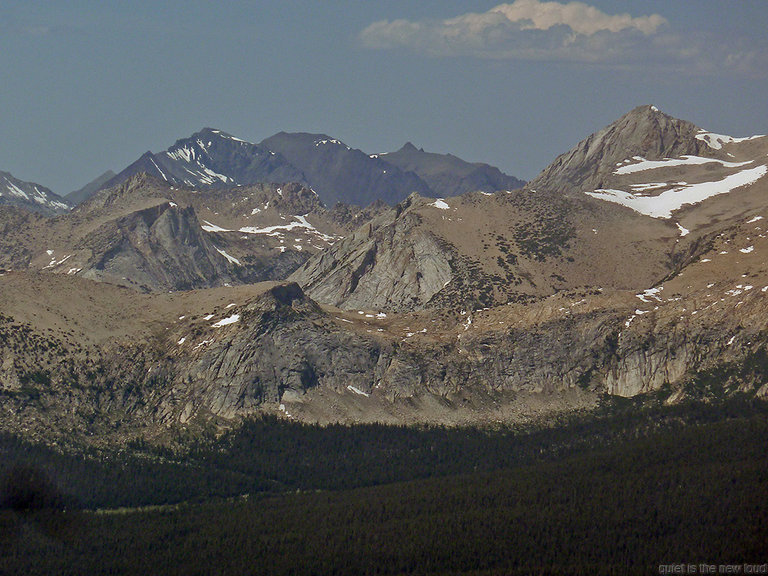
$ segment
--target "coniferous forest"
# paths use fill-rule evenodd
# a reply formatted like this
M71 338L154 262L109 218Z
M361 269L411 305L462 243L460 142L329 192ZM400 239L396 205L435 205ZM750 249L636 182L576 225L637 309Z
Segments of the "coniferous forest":
M27 445L11 437L3 437L3 509L0 515L0 573L21 574L649 574L669 564L761 564L768 556L768 449L768 410L764 403L735 398L721 403L638 408L615 402L597 418L575 418L548 428L522 430L345 426L318 427L270 419L255 419L219 438L201 440L185 452L137 445L120 453L74 453Z

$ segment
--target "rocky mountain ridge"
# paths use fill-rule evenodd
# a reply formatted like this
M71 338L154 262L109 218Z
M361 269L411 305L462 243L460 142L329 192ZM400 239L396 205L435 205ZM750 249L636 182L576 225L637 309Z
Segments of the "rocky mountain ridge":
M559 156L528 184L530 189L542 189L565 194L610 187L605 178L613 173L617 165L627 159L639 156L649 160L658 160L689 155L715 157L714 150L703 140L695 138L703 131L692 123L674 118L649 105L637 107L606 127L578 143L573 149Z
M426 196L451 196L474 190L490 191L518 188L525 183L486 164L471 164L451 155L430 154L406 147L392 154L368 154L350 147L339 140L323 134L293 133L280 132L255 145L216 129L205 128L187 138L180 139L165 151L158 153L147 152L119 173L108 178L100 177L72 195L73 200L82 201L97 190L116 186L138 173L147 173L176 187L219 188L260 184L293 182L314 189L326 205L331 206L338 202L360 206L366 206L377 201L395 205L414 191Z
M229 187L260 183L305 182L303 174L290 165L284 158L261 146L247 142L216 129L205 128L187 138L180 139L165 151L155 154L148 151L137 160L104 184L101 188L113 187L140 173L146 173L174 186L197 187Z
M72 206L76 206L89 198L95 194L101 189L105 187L109 181L113 179L116 175L112 170L108 170L78 190L76 190L71 192L66 195L67 200Z
M525 181L505 174L497 168L484 163L473 163L467 162L451 154L428 153L408 142L397 151L377 156L385 159L387 163L396 166L406 172L413 172L426 182L432 192L429 196L438 197L450 197L476 191L491 193L502 190L509 191L521 188L525 185Z
M656 284L696 258L711 236L741 217L748 206L760 207L759 192L766 185L761 179L768 170L763 159L768 151L768 138L735 139L708 133L692 124L669 117L654 107L643 105L578 144L572 151L562 155L521 191L472 194L453 199L429 201L412 196L388 216L381 217L308 262L292 276L317 301L345 308L377 308L399 311L429 306L484 307L550 296L562 290L592 287L638 290ZM728 195L738 190L740 203L734 203Z
M170 429L194 431L236 423L241 418L263 411L302 421L479 424L544 420L558 413L595 408L605 395L632 397L647 395L669 403L738 393L760 398L768 396L768 262L768 207L763 169L768 146L765 138L735 139L711 134L647 107L637 110L578 145L523 190L468 194L444 200L413 195L392 208L372 206L365 215L325 209L312 189L276 184L211 191L177 187L144 174L96 195L70 214L50 219L9 208L0 212L4 257L30 263L0 271L0 335L7 344L0 352L0 403L4 429L58 441L124 443L135 438L161 439ZM245 260L263 248L274 257L314 254L285 281L285 267L273 277L279 281L256 285L256 265ZM161 278L148 294L92 279L98 271ZM178 291L182 283L169 288L162 275L194 283L202 289ZM49 243L62 239L79 252L70 254ZM84 257L88 266L67 275L68 271Z
M367 205L377 200L381 200L388 204L395 204L414 191L429 195L431 191L428 185L413 172L405 172L376 155L371 156L359 150L351 148L339 140L323 134L291 133L281 132L262 141L262 145L279 153L300 170L311 187L316 190L329 207L338 202L343 202L348 204Z
M121 294L122 312L116 317L110 297L99 292L120 290L69 276L56 276L70 299L83 289L91 293L89 308L73 325L71 304L20 287L39 281L41 274L7 273L0 278L3 298L4 365L2 398L9 416L4 425L32 429L39 423L38 436L52 432L47 410L60 414L60 425L80 430L90 420L109 438L162 434L167 425L202 426L212 420L223 424L263 410L309 421L463 422L518 421L596 405L601 394L623 395L658 394L668 402L734 392L765 396L768 391L768 341L765 330L768 271L762 258L741 252L737 267L748 278L735 285L730 270L709 266L706 257L661 285L635 294L630 291L565 292L534 303L452 313L436 310L405 314L346 311L317 305L295 284L255 285L163 295ZM737 236L720 238L707 255L733 243ZM755 227L744 221L740 235ZM759 249L768 249L768 240L761 239ZM106 325L95 341L98 325Z
M468 309L496 306L514 302L529 302L564 290L597 287L620 289L638 289L656 283L674 271L688 252L697 250L693 236L680 244L679 231L671 224L644 218L607 203L596 204L587 198L571 198L543 193L520 191L509 193L475 194L444 200L430 200L415 195L308 261L291 276L317 301L347 309L379 309L398 312L426 308Z
M45 187L31 182L26 182L18 179L8 172L0 171L0 205L19 207L48 216L64 213L70 209L68 202Z
M348 224L324 207L315 193L296 184L279 185L269 184L206 191L178 188L141 172L118 186L100 191L69 213L52 220L44 220L21 214L0 213L0 222L5 216L7 233L0 240L2 255L0 262L7 269L35 269L78 276L128 286L145 291L190 289L284 278L313 254L321 250L348 231ZM353 222L358 211L353 210L347 217Z

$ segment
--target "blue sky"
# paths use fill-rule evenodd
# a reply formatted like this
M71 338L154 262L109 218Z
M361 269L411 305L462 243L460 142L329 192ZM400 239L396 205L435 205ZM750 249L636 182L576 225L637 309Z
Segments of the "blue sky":
M119 171L147 150L159 151L206 125L257 142L280 130L325 132L369 153L395 150L407 141L434 152L450 152L468 160L488 162L527 180L580 140L640 104L654 104L663 111L716 132L740 136L768 132L768 0L590 0L586 2L550 2L542 0L484 1L231 1L218 4L193 0L161 2L5 1L0 1L0 134L0 168L64 194L81 186L107 169Z

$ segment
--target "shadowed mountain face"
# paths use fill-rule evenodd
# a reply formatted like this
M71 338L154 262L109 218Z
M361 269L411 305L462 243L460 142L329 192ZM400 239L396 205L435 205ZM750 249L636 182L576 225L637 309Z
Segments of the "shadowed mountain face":
M368 155L326 135L282 132L264 140L261 144L280 153L303 172L311 185L327 203L338 201L354 204L365 205L377 200L393 205L415 192L426 197L448 197L479 190L489 192L519 188L525 183L486 164L472 164L451 155L429 153L416 149L410 142L394 153Z
M22 208L48 216L65 213L70 209L70 205L62 198L43 186L30 182L21 181L9 173L0 171L0 205L14 206Z
M493 192L501 190L514 190L523 187L526 182L503 173L499 169L484 163L470 163L450 154L437 154L418 149L409 142L397 151L379 156L388 162L406 172L412 172L421 178L433 190L431 196L448 197L455 196L474 191Z
M360 205L367 205L377 200L392 204L399 202L414 191L424 195L433 195L428 185L414 173L401 170L379 157L372 157L359 150L352 149L342 142L322 134L292 133L281 132L263 141L262 145L281 154L292 164L301 170L310 184L327 204L331 205L336 202Z
M391 155L368 155L326 135L280 132L257 145L244 141L218 130L206 128L188 138L179 140L166 151L158 153L147 152L117 175L103 175L71 196L78 204L98 190L113 187L140 173L146 173L177 187L188 187L200 189L225 188L271 183L298 183L313 189L328 207L338 202L359 206L367 206L375 202L395 204L415 192L427 197L450 196L473 190L492 191L519 187L523 183L485 164L471 164L450 155L430 154L407 147Z
M102 188L112 187L139 173L146 173L175 186L198 187L228 187L260 183L305 182L303 174L288 163L284 158L265 148L236 138L218 130L206 128L189 137L178 141L166 151L155 154L148 151L135 162L104 184Z
M109 181L113 179L116 175L113 171L108 170L78 190L73 191L66 195L67 200L73 207L85 201L101 189L105 187Z

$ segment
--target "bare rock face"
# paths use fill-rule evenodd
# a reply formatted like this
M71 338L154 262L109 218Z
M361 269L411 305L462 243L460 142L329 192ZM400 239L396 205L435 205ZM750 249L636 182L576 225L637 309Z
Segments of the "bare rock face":
M420 226L419 215L408 209L417 197L412 196L394 210L381 215L297 270L291 277L315 300L346 309L408 310L424 305L451 280L451 252L431 233Z
M462 421L468 423L518 417L509 408L545 416L566 400L588 408L602 393L629 397L658 391L664 398L699 397L731 391L759 394L768 377L768 336L761 329L767 320L762 294L752 290L735 311L724 306L710 314L693 315L683 327L678 318L688 303L673 299L629 321L636 302L616 306L597 294L563 314L561 304L538 303L529 313L523 305L506 311L504 307L447 320L428 312L409 315L407 336L398 321L322 309L294 283L271 285L244 302L220 308L215 321L192 301L198 316L184 321L173 311L153 329L131 339L108 338L84 351L67 330L51 332L0 314L0 338L7 344L0 352L0 399L4 412L2 430L23 431L31 437L49 439L79 431L84 441L115 442L137 434L159 434L170 425L233 421L263 410L278 411L309 421ZM156 317L172 296L143 295L133 293L133 306L148 307L147 317ZM107 309L94 311L100 317Z
M92 255L82 271L83 277L120 283L127 282L130 277L130 284L147 290L170 289L186 289L221 284L229 278L223 258L214 255L215 251L203 232L192 208L179 208L166 203L133 213L123 218L109 222L84 239L77 248L88 250Z
M641 106L634 109L613 123L588 137L567 153L561 155L538 176L528 184L528 188L564 193L579 191L590 191L608 186L606 180L615 169L616 165L626 159L638 156L651 160L688 155L712 156L712 150L704 141L694 138L700 129L692 123L674 118L659 111L654 106Z
M167 421L181 421L210 414L231 419L284 403L293 415L312 419L312 413L334 410L334 405L352 397L371 409L372 418L407 407L419 398L434 397L449 411L462 412L461 399L491 395L507 398L557 399L575 395L585 401L606 394L629 397L666 390L668 397L713 393L696 389L697 376L716 369L733 376L733 382L742 392L755 393L764 384L765 368L759 359L766 358L767 337L756 327L742 328L743 317L726 314L680 328L672 310L639 320L627 327L625 311L602 307L563 317L555 316L524 328L467 330L458 325L451 338L409 340L407 344L391 334L369 333L358 323L340 323L303 294L296 283L274 287L241 310L241 320L231 331L189 353L179 353L168 372L175 383L171 394L163 393L158 409ZM757 299L745 305L745 316L765 315ZM429 421L434 415L428 408L419 418ZM497 322L474 318L489 327ZM470 418L483 419L485 415L476 414Z
M202 190L178 188L145 173L132 176L115 187L98 191L67 214L51 219L15 206L0 206L0 269L39 269L53 273L74 275L127 286L144 291L168 291L278 280L283 280L313 255L348 233L351 226L365 222L384 207L371 206L367 211L344 206L332 213L326 209L315 192L298 184L262 184Z
M194 414L209 413L228 418L250 413L263 406L278 403L286 393L300 395L317 386L342 387L349 385L368 387L378 357L377 346L370 341L341 330L323 314L319 307L305 295L296 283L274 286L255 300L238 310L240 316L237 325L221 339L212 340L193 350L191 356L180 355L173 395L179 400L174 417L184 420Z

